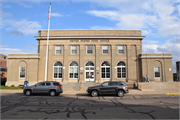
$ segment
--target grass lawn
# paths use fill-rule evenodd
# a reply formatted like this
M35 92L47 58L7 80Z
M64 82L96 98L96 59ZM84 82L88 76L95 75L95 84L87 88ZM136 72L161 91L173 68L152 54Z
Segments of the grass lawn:
M12 87L7 87L3 85L1 85L1 89L23 89L23 87L18 87L10 86Z

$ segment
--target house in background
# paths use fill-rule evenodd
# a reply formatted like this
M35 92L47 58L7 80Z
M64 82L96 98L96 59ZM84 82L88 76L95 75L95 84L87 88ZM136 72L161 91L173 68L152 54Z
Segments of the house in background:
M7 56L5 55L0 54L0 76L1 84L4 85L5 85L5 84L7 77Z

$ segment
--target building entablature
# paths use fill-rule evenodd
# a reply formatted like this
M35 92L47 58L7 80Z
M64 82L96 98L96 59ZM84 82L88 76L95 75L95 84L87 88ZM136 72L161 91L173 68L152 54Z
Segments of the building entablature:
M141 36L141 30L50 30L49 32L49 36ZM38 32L38 36L40 37L47 36L48 31L46 30L39 30Z
M140 57L138 58L145 59L172 59L173 58L170 53L153 53L155 54L149 53L151 54L140 54Z
M40 59L39 54L9 54L8 57L8 59Z
M135 39L142 40L146 37L144 36L138 36L140 37L134 36L90 36L92 37L88 36L51 36L50 35L49 40L53 39L52 40L67 39L132 39L130 40ZM35 39L40 40L45 40L48 38L45 36L43 37L35 37Z

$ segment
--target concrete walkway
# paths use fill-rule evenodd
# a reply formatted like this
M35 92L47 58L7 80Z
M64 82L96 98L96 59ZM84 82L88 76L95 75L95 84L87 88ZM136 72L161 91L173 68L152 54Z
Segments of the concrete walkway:
M180 91L178 90L161 90L157 91L151 90L143 91L135 89L129 89L129 91L128 95L155 95L162 94L166 95L168 93L176 93L176 96L178 92L180 95ZM74 94L72 95L77 94L88 94L85 92L87 91L83 89L83 90L78 91L71 89L63 89L63 93L61 94L65 95L67 94L69 95ZM3 94L12 94L19 93L23 93L23 90L9 90L1 89L0 92L1 96Z

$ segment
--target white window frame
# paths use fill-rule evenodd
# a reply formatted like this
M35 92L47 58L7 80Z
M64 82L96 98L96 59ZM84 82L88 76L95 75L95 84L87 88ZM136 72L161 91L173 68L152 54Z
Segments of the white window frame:
M26 66L19 66L19 79L25 79L26 77ZM24 77L20 77L20 71L21 67L25 67L25 76Z
M76 62L78 66L70 66L71 63L75 61L72 61L69 65L69 76L68 74L69 78L70 79L78 79L79 77L79 66L77 62ZM77 71L78 74L78 77L76 78L74 76L75 72L74 74L74 68L77 68L78 69L78 73ZM70 68L73 68L73 78L70 78Z
M71 48L71 54L77 54L77 45L72 45ZM76 48L76 53L72 53L72 47L75 46Z
M109 46L107 45L103 45L102 48L102 54L109 54ZM103 47L106 46L108 47L107 51L108 49L108 53L104 53L103 50L104 50Z
M159 66L154 66L154 78L161 78L161 70L160 68L162 67ZM159 69L160 71L159 70L160 76L160 77L156 77L155 74L155 67L159 67Z
M87 45L86 48L86 54L93 54L93 45ZM92 46L92 53L88 53L88 46Z
M55 53L56 55L60 55L62 51L62 47L59 45L56 46L55 47ZM57 47L58 46L60 46L60 54L57 54Z
M122 72L122 67L123 68L125 68L125 69L126 70L126 67L127 66L117 66L117 78L119 78L125 79L126 77L123 77L122 76L122 75L124 72ZM119 77L118 77L118 73L122 73L121 74L121 77ZM121 70L121 72L118 72L118 68L120 68ZM125 75L127 76L126 73L126 71L125 71Z
M53 64L53 79L62 79L63 76L63 66L54 66ZM61 68L62 70L62 77L60 78L56 77L58 78L54 78L54 68L57 68ZM57 75L59 72L60 74L59 69L58 70ZM58 74L57 76L59 76ZM54 64L55 64L55 63L54 62Z
M118 54L124 54L124 46L122 45L118 45ZM119 46L122 46L123 47L122 51L123 49L123 53L119 53L119 49L120 51Z
M101 79L111 79L111 66L105 66L101 66ZM106 78L106 68L110 68L110 72L108 73L110 73L110 77L108 78ZM102 78L102 68L105 68L105 78ZM110 65L108 62L107 63ZM100 64L102 65L102 63ZM103 61L103 63L104 63L104 62Z

